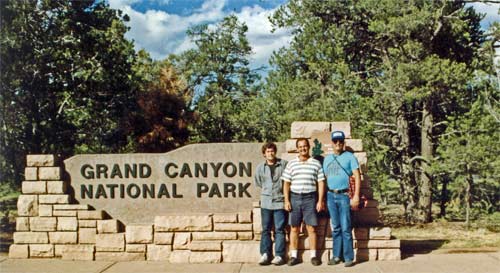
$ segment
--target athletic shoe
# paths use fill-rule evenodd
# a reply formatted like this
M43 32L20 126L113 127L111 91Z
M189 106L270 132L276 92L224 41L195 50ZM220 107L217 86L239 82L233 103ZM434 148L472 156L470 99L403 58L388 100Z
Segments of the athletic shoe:
M272 259L271 263L278 266L285 264L285 260L281 257L279 256L275 256L273 260Z
M352 261L347 261L344 263L344 267L350 267L354 266L354 262Z
M259 261L259 265L268 265L270 264L270 260L267 254L268 253L264 253L261 257Z
M341 262L339 258L335 257L333 258L328 261L328 265L335 265Z

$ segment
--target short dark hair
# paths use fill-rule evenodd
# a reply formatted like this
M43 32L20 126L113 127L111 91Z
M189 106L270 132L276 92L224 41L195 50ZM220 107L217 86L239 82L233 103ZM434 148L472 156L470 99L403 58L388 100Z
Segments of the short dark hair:
M265 143L262 147L262 153L264 154L267 149L273 149L276 153L277 151L277 145L276 147L275 143L271 142L269 142Z
M306 138L298 138L296 141L296 146L298 149L298 143L302 141L305 141L307 144L309 148L310 146L310 144L308 139Z

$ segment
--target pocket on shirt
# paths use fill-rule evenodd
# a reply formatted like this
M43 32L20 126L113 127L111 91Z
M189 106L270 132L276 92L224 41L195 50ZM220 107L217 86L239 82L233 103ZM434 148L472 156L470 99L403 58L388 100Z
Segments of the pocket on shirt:
M265 182L262 186L262 193L260 194L267 195L272 195L272 184L266 183Z
M280 196L276 197L273 197L272 201L275 202L284 202L284 196Z

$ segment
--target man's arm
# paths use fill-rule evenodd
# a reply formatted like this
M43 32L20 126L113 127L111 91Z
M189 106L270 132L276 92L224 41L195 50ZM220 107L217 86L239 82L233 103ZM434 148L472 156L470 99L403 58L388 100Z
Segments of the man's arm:
M256 186L257 187L262 188L262 182L260 178L261 177L260 173L262 169L260 165L257 168L256 172L254 176L254 182Z
M291 211L292 207L291 208L290 195L290 186L291 182L289 181L284 181L283 185L284 203L284 209L287 211Z
M359 204L360 199L359 198L360 194L360 190L361 182L360 173L359 169L356 169L352 171L355 179L355 191L353 197L351 201L351 206L355 209L357 209Z
M320 165L321 166L318 171L318 174L317 179L318 179L317 183L318 199L316 207L317 212L319 212L325 209L325 205L324 201L325 195L326 184L325 182L326 178L323 167ZM326 157L324 163L328 162L327 158L329 157Z
M322 180L318 181L318 201L316 207L317 211L319 212L325 209L324 201L325 189L325 180Z

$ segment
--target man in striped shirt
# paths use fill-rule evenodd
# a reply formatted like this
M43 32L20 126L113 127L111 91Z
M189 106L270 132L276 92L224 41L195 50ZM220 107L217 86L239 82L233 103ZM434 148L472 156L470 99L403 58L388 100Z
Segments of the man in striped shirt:
M282 178L284 182L283 191L285 199L285 210L290 212L289 223L291 227L290 238L290 258L287 264L292 266L300 263L298 257L298 236L300 227L302 220L305 222L308 233L311 253L311 263L316 266L321 264L321 260L316 255L317 239L315 227L318 225L317 212L321 211L325 209L324 201L325 185L325 179L321 163L317 160L311 157L309 153L310 147L308 139L302 138L297 139L296 146L300 155L289 162L283 173Z

